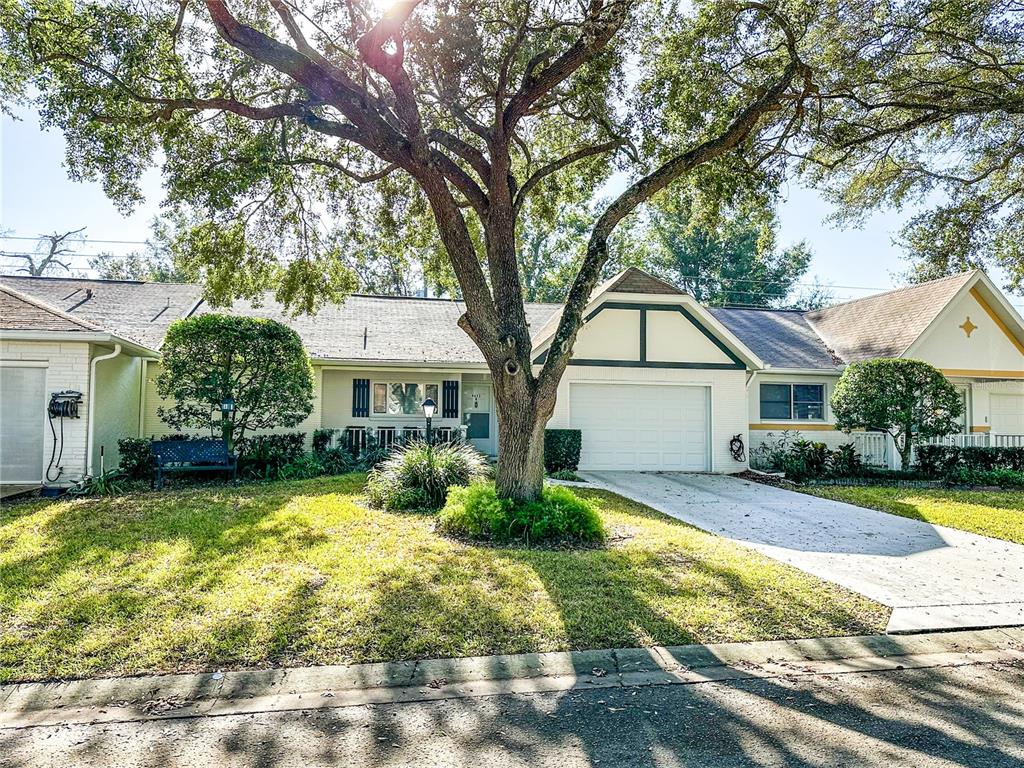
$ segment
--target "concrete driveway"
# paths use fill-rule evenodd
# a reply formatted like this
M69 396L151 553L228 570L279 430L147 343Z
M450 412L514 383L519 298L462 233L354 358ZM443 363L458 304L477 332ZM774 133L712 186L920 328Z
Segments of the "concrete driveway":
M645 504L685 522L753 548L773 558L860 593L892 608L888 633L1024 625L1024 546L727 476L676 473L584 472L588 481Z

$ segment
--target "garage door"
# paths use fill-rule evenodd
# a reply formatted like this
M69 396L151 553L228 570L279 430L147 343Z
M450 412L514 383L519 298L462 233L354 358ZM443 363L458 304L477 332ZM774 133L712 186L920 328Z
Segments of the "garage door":
M43 472L44 408L44 393L46 369L41 367L22 367L0 366L0 483L37 483L41 481Z
M574 383L570 385L570 424L582 431L581 469L600 470L689 471L706 471L710 470L709 451L709 389L702 386L662 386Z
M991 429L993 433L1004 434L1024 434L1024 395L990 394Z

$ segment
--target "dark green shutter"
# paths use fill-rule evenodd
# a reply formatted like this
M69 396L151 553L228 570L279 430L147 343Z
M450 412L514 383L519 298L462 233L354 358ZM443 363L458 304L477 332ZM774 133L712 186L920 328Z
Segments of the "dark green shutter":
M352 417L368 417L370 404L370 379L353 379Z
M446 380L442 382L442 418L457 418L459 411L459 381L455 380Z

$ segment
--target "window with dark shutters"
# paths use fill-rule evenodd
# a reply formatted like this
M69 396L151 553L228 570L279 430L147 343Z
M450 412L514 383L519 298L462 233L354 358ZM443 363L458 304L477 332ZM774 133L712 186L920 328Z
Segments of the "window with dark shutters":
M459 381L455 380L446 380L442 382L442 418L457 418L459 411Z
M369 379L353 379L352 417L368 417L370 404L370 383Z

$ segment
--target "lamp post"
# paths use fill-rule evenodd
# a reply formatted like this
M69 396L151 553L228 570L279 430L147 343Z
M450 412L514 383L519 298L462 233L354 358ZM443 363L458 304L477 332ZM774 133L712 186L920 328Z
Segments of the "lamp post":
M426 421L426 441L429 445L431 442L431 421L436 409L436 404L433 399L429 397L423 401L422 406L423 411Z
M221 399L220 407L222 418L222 436L226 443L229 452L233 450L231 435L231 431L229 428L230 421L235 413L235 401L230 394Z

